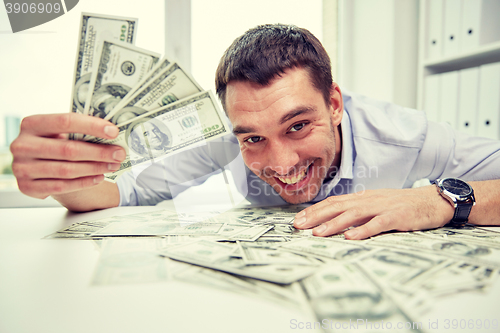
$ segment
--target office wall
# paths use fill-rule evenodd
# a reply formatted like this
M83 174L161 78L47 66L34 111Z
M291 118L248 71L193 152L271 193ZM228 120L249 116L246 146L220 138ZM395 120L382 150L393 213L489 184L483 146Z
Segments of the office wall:
M418 0L339 0L339 25L340 23L338 81L341 86L352 91L369 96L393 102L408 107L416 107L418 46Z
M255 0L251 1L243 0L191 0L192 21L191 60L193 75L204 89L215 89L214 81L216 68L223 53L235 38L239 36L249 29L261 24L276 23L294 24L309 30L322 41L322 0L311 0L307 1L299 0Z

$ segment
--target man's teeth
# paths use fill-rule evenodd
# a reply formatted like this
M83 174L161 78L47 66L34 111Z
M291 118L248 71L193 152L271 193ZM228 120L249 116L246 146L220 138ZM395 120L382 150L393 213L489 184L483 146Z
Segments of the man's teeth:
M294 184L300 181L305 178L307 170L308 169L304 169L302 172L295 176L288 178L278 177L279 180L284 183L289 184Z

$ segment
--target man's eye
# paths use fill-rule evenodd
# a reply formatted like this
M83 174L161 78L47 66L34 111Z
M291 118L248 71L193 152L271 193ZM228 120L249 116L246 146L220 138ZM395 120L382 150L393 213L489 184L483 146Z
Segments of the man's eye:
M247 142L252 143L256 143L262 140L262 137L256 136L252 137L251 137L246 140Z
M294 125L290 128L290 132L296 132L301 130L306 124L307 123L299 123Z

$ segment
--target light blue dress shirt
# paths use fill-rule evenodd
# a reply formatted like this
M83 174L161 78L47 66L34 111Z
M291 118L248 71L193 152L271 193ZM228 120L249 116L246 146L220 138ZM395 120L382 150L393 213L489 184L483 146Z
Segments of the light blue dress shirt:
M343 91L344 115L341 124L342 144L340 169L333 178L324 182L318 195L311 203L320 201L331 195L341 195L370 189L391 188L409 188L417 180L426 178L431 181L445 177L456 177L466 180L487 180L500 178L500 141L471 136L455 131L446 123L438 123L427 121L424 111L411 109L353 94ZM120 205L154 205L163 200L171 199L189 187L199 185L211 176L220 172L224 169L231 172L239 192L255 205L281 205L286 203L269 185L261 180L244 165L236 136L229 134L223 137L180 153L165 158L147 166L140 166L123 175L117 182L120 194Z

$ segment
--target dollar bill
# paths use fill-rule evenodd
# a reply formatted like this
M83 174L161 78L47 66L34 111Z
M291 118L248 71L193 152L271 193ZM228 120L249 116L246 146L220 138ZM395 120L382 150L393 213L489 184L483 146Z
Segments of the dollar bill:
M216 103L212 92L206 91L150 112L136 118L119 127L119 135L115 140L94 139L90 142L119 145L127 151L126 161L122 162L119 170L113 173L106 174L106 180L113 182L124 172L130 170L133 166L156 160L161 157L187 149L196 144L201 144L229 133L225 118Z
M411 288L416 291L426 293L426 297L429 298L466 291L483 291L490 286L498 279L498 268L472 264L460 261L447 260L413 280L411 283L406 285L407 288Z
M132 284L130 283L149 283L153 282L166 281L170 279L170 260L160 257L157 253L158 249L164 247L165 240L158 238L109 238L103 240L100 256L95 269L92 280L92 285Z
M281 306L291 308L303 314L310 311L307 300L301 287L298 283L293 283L289 285L280 285L268 282L231 274L207 268L196 266L190 266L190 268L182 270L173 275L174 279L181 281L209 287L231 292L250 297L255 297L273 302Z
M231 237L239 233L252 228L252 226L249 226L244 224L226 223L220 233L220 235L226 237L226 239Z
M96 117L105 118L108 113L124 98L129 91L140 82L159 60L159 54L125 43L116 41L103 40L100 49L92 75L89 86L89 92L85 103L84 114L90 115Z
M126 96L117 103L115 107L110 113L113 113L115 109L120 109L130 100L132 96L135 92L143 87L152 79L158 75L162 70L170 66L171 62L167 57L162 57L156 64L147 74L143 79L132 88ZM107 114L105 119L107 120L111 117Z
M79 34L79 40L73 80L71 112L83 113L89 85L94 64L94 56L96 53L96 49L102 39L117 40L129 43L134 44L137 28L138 19L89 13L82 13Z
M463 228L450 228L446 227L435 229L423 231L419 231L412 233L415 234L427 236L449 240L464 241L492 247L500 248L500 233L492 231L485 229L477 228L473 226L467 226Z
M86 221L75 223L68 227L63 228L52 234L45 237L44 239L64 238L73 239L77 239L88 240L92 239L92 233L97 232L111 223L117 221L115 217L114 217L93 221Z
M243 230L233 234L229 237L228 238L232 240L236 240L253 242L266 233L270 230L274 228L274 226L270 225L255 225L251 227L243 229Z
M106 116L105 119L110 121L119 126L126 121L136 117L149 111L155 110L164 106L202 91L201 87L178 63L174 63L162 70L157 76L137 90L131 97L127 104L121 108L117 108Z
M220 223L183 223L183 224L176 222L143 222L127 221L125 222L112 223L106 227L98 230L91 234L93 237L116 236L151 236L174 235L217 235L224 225Z
M290 284L314 273L317 267L313 266L286 264L260 265L247 265L242 258L232 255L238 248L235 244L231 245L205 240L182 245L178 247L167 248L160 251L160 254L168 257L177 260L230 273L280 284Z
M298 212L305 207L297 206L291 206L289 207L270 207L265 209L261 208L255 208L251 209L245 208L236 209L230 213L234 215L234 216L242 220L252 223L259 223L282 224L288 224L292 223L297 212Z
M467 242L467 240L459 239L450 240L437 237L424 237L411 233L398 233L379 236L372 239L369 244L372 245L393 248L399 248L409 250L416 250L434 254L435 255L443 257L453 258L474 264L478 264L487 265L495 267L500 267L500 247L488 245L483 245L476 242Z
M273 249L271 248L263 248L248 246L245 244L248 242L237 242L241 249L242 258L247 265L283 264L306 265L318 265L318 262L310 259L306 256L297 254L290 252L284 251L278 248Z
M400 309L389 296L382 292L378 286L372 282L356 264L335 262L327 265L313 275L301 281L302 286L319 321L323 324L322 328L327 332L337 332L339 327L334 326L339 322L348 324L342 327L342 332L380 332L380 325L384 322L405 322L412 321L405 312ZM401 329L397 332L421 332L424 327L416 328Z
M294 252L307 254L339 260L352 260L360 257L372 251L372 248L364 246L360 243L355 243L338 239L333 239L314 237L308 237L285 243L281 245L282 249Z
M228 244L205 240L198 240L193 242L174 247L170 247L160 252L161 254L172 258L178 260L190 262L203 262L207 264L216 262L221 259L228 259L237 249L236 244Z

